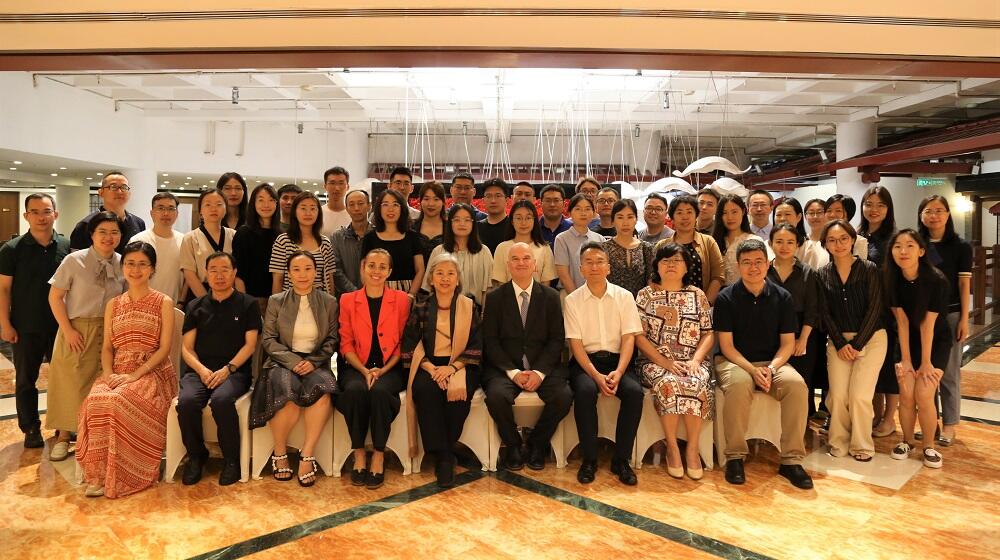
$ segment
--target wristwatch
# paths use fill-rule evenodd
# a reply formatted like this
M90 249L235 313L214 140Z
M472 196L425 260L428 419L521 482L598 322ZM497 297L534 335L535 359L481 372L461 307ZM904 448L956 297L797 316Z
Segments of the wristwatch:
M771 366L770 364L766 366L767 368L770 372L772 376L776 373L776 369L772 364Z
M230 374L234 373L238 368L232 363L227 363L226 366Z

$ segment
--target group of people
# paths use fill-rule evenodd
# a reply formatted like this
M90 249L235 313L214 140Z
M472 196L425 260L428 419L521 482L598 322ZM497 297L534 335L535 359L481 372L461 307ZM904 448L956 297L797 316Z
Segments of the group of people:
M248 188L239 173L227 173L198 199L199 226L185 235L173 230L180 202L172 193L158 193L151 199L152 228L124 209L131 193L124 173L103 175L100 209L78 222L69 239L55 232L56 202L48 193L27 196L24 215L30 230L0 247L0 330L14 350L18 420L26 448L44 447L35 388L41 363L50 358L46 428L57 431L48 453L52 461L66 460L74 437L89 496L122 497L152 485L158 478L168 409L173 397L187 457L182 482L198 483L209 455L201 431L203 408L211 408L224 461L218 483L231 484L240 478L237 399L250 395L250 427L269 427L275 443L271 463L273 478L312 486L318 469L313 452L334 406L345 416L354 452L351 483L373 489L385 483L384 450L403 395L408 401L410 454L417 454L417 429L442 487L454 482L456 447L476 389L481 387L503 443L502 463L508 470L543 469L558 423L573 409L583 458L576 478L583 484L595 480L598 455L597 402L601 395L620 399L611 471L625 485L638 483L630 461L647 387L664 430L668 474L698 480L704 475L697 442L703 420L714 418L716 385L725 394L726 481L744 483L745 433L754 391L765 391L781 403L780 473L799 489L813 486L802 465L808 417L828 422L830 455L870 462L875 452L872 438L895 434L897 407L903 436L891 457L905 460L918 445L927 467L941 467L940 447L952 443L959 418L959 342L967 333L972 248L955 233L946 198L931 195L920 203L917 229L896 230L891 195L874 185L862 196L861 228L851 226L856 203L844 194L805 203L754 190L747 199L703 189L697 196L649 194L640 231L637 204L591 177L581 178L567 204L563 187L488 180L479 187L485 213L473 206L476 189L472 175L459 173L448 188L435 180L415 186L419 210L409 203L415 187L409 168L395 168L381 193L349 188L349 172L337 166L324 172L327 203L293 185ZM545 402L541 416L524 442L513 415L514 399L527 390ZM288 435L302 418L305 434L296 470L288 454ZM170 361L176 308L183 309L181 364ZM677 435L681 421L689 438L682 454ZM940 391L943 426L937 427L936 395Z

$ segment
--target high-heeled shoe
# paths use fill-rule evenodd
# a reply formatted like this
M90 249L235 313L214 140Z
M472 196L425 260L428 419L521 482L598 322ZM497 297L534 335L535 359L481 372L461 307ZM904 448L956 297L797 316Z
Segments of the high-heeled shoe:
M703 468L694 468L688 467L686 470L687 475L691 480L697 481L703 478L704 470Z
M683 479L684 474L684 470L683 466L671 467L668 462L666 469L668 473L672 478L679 479Z

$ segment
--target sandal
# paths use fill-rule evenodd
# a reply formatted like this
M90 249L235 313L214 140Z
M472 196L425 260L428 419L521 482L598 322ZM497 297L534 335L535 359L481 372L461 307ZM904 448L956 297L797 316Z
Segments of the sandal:
M306 487L310 487L314 485L316 481L317 467L317 463L314 456L301 456L300 462L312 462L312 470L304 475L299 475L298 479L300 486Z
M290 467L278 467L278 461L285 460L287 466L288 457L287 453L280 455L273 455L272 453L271 460L272 474L275 480L282 481L288 481L292 479L293 471Z
M857 453L853 455L853 456L856 461L861 462L869 462L873 460L873 456L866 453Z

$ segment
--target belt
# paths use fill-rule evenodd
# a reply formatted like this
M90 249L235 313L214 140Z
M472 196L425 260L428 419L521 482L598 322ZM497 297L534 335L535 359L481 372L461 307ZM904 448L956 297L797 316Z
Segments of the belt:
M603 359L609 359L616 358L620 357L618 353L613 353L606 351L597 351L599 352L589 353L588 356L592 358Z

